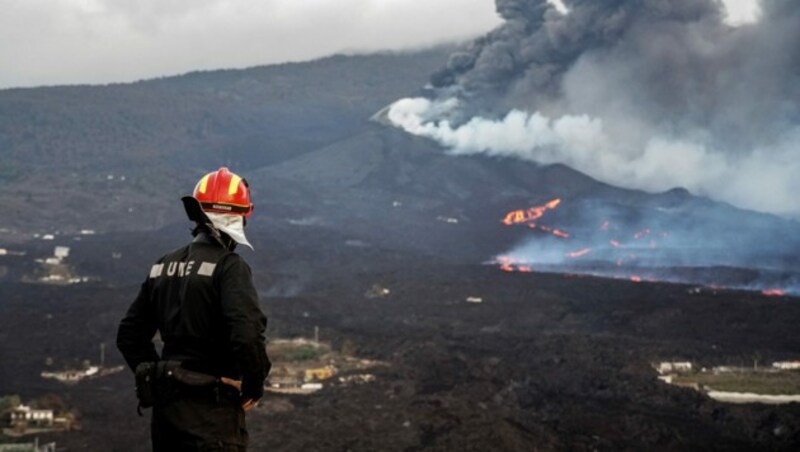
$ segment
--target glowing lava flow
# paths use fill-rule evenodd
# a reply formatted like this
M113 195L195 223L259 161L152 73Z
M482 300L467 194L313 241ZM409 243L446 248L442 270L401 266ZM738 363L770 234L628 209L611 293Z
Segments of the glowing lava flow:
M557 198L542 205L532 207L528 209L522 209L508 212L502 221L503 224L510 226L521 224L525 224L532 229L547 232L555 236L566 239L570 237L570 233L551 227L537 224L536 221L544 216L548 210L553 210L559 206L561 199Z
M527 265L521 265L514 261L515 260L508 256L497 256L496 261L500 266L500 270L507 272L520 272L529 273L533 271L531 267Z
M566 254L566 256L572 258L576 258L584 256L592 252L592 248L585 248L580 250Z
M563 208L561 198L555 198L544 204L508 212L500 221L506 226L520 226L555 236L558 240L542 240L531 250L540 250L543 255L542 260L537 260L526 251L513 257L506 255L496 257L493 262L504 272L534 272L529 262L538 263L537 271L573 272L577 269L578 273L627 280L637 283L664 281L675 281L674 276L659 273L657 268L653 274L638 273L659 254L656 250L665 245L669 248L673 244L668 240L672 234L637 223L634 225L616 221L612 218L596 218L597 223L591 222L593 232L574 224L572 234L558 228L545 218L549 211ZM761 291L762 296L775 297L788 296L787 291L777 288L771 288ZM692 283L698 283L712 290L733 288L698 281ZM582 261L576 261L590 254L593 256ZM574 217L574 215L564 215L560 217Z
M537 225L533 223L529 225L532 229L539 229L543 231L548 232L556 236L563 238L568 238L570 237L569 233L562 231L558 229L545 226Z
M532 207L528 209L516 210L508 213L502 221L505 225L510 225L528 223L532 223L540 218L549 210L555 209L561 202L561 199L556 198L543 205Z

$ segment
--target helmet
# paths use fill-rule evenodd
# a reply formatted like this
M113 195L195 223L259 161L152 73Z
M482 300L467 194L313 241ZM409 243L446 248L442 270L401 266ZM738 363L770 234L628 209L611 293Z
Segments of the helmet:
M193 195L200 203L203 211L250 217L254 207L250 200L250 191L246 180L231 172L225 167L221 167L218 171L206 174L197 184L194 189Z

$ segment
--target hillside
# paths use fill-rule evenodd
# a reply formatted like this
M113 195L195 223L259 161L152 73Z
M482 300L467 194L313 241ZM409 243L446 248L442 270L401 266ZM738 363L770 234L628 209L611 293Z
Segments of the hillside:
M2 225L30 231L94 229L107 230L152 229L174 220L170 213L175 199L205 171L222 164L251 170L301 155L346 137L363 127L370 115L398 97L419 89L448 53L448 47L421 52L331 57L315 61L238 70L203 72L129 84L4 90L0 92L0 157L4 162L0 171L0 204L8 214Z

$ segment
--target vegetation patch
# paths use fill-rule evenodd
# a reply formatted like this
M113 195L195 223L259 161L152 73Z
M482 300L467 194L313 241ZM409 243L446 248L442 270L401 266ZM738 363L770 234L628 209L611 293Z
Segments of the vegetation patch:
M773 372L764 372L746 371L748 372L712 373L699 373L676 376L673 381L676 384L687 385L696 384L706 389L712 389L717 391L751 393L767 395L787 395L800 394L800 372L795 371Z
M279 362L298 362L316 360L331 352L329 345L321 343L292 341L280 342L276 342L270 343L269 352L272 360Z

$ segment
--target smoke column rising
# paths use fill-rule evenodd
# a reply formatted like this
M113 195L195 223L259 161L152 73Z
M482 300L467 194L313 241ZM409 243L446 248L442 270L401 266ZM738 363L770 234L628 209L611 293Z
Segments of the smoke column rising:
M799 217L800 204L794 195L800 188L800 67L800 11L791 0L763 0L758 21L737 26L728 25L722 3L712 0L564 0L566 15L544 0L496 0L496 7L505 24L451 56L445 67L433 76L430 98L403 99L390 106L388 119L410 133L435 139L457 154L482 153L526 159L544 164L563 163L612 185L656 191L679 187L745 208Z

